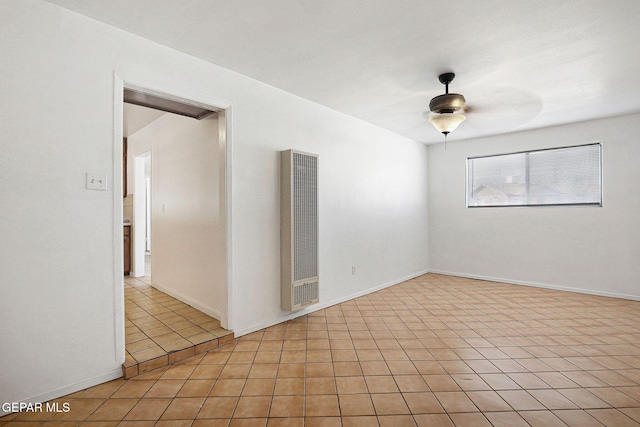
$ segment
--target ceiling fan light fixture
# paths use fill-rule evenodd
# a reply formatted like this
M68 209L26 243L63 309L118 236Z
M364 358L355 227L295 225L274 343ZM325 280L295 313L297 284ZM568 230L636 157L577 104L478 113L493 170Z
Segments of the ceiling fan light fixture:
M428 120L438 131L446 135L454 131L458 126L461 123L466 119L465 115L461 114L449 113L442 113L430 116Z
M439 81L445 85L445 94L437 96L431 99L429 106L431 112L436 113L428 117L429 122L433 124L435 128L446 136L454 130L466 119L465 115L461 114L455 112L464 108L466 101L463 95L452 93L450 95L448 86L455 77L455 73L444 73L439 76Z

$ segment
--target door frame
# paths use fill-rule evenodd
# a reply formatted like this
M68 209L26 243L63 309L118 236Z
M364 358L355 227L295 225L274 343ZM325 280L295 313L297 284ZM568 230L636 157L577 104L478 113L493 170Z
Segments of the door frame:
M210 109L222 110L218 113L219 182L220 206L221 219L225 226L225 243L226 309L219 319L223 328L233 330L233 302L232 212L232 105L228 101L199 94L187 93L176 85L163 85L121 75L114 71L113 116L113 168L112 172L114 189L113 194L113 276L113 286L115 310L115 317L114 321L116 358L119 363L124 363L125 351L125 320L123 274L123 228L122 224L123 210L122 189L123 181L123 146L123 93L125 88L160 96L180 102L197 105Z

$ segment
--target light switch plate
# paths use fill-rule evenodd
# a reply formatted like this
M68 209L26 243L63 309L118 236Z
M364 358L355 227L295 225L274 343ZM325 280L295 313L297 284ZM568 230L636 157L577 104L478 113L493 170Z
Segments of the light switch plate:
M96 190L107 191L107 186L106 175L102 174L91 173L87 172L86 175L86 188L89 190Z

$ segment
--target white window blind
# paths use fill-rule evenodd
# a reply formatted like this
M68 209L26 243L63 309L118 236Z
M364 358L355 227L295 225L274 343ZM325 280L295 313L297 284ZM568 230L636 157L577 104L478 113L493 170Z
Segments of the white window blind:
M601 144L592 144L580 146L532 151L484 157L467 158L467 207L530 206L579 205L602 206L602 195Z

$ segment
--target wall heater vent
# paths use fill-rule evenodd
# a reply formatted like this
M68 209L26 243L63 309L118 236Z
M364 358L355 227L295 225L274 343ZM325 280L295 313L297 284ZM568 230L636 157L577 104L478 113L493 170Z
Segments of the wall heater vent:
M318 156L292 150L281 151L281 306L283 310L293 311L319 301L318 252Z

